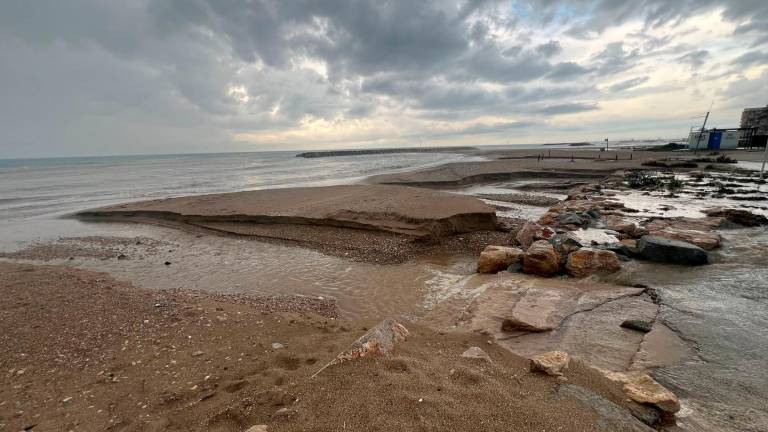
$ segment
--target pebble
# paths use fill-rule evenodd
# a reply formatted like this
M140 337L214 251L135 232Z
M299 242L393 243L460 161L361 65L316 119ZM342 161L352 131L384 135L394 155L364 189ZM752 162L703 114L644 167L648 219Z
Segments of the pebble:
M284 347L284 345L280 343L276 342L273 342L271 345L272 349L276 350L285 348Z
M277 410L273 415L273 417L288 417L297 414L295 410L287 408L284 407Z
M202 355L205 353L202 351L196 351L191 354L193 357L197 357Z

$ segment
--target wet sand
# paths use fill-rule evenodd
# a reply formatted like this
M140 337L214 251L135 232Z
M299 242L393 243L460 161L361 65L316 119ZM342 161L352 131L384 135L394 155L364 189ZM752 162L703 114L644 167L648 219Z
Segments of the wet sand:
M11 430L243 431L255 425L268 425L268 431L409 430L595 430L595 425L609 425L613 431L651 431L631 415L605 415L606 406L621 414L626 404L615 387L576 362L567 373L568 386L549 376L528 372L527 362L478 335L460 332L440 333L409 322L410 338L398 346L394 357L370 359L334 366L312 379L311 374L376 322L333 320L333 304L290 297L270 300L196 293L140 290L99 273L60 267L0 263L0 293L4 300L0 309L0 384L0 425ZM481 346L491 356L491 363L459 357L469 346Z
M695 155L691 152L634 151L622 149L603 152L596 149L584 150L541 149L543 150L508 150L486 151L478 153L493 160L478 162L451 163L433 168L402 173L379 175L367 179L371 183L434 187L453 187L486 182L517 180L581 180L587 182L602 178L618 170L627 169L653 169L642 164L666 159L687 160L696 157L707 157L708 150ZM755 161L762 160L762 152L727 151L722 153L741 161ZM701 163L701 169L708 163Z
M76 216L92 218L124 218L137 217L162 219L197 224L222 223L314 225L386 231L421 237L495 229L496 221L494 210L480 201L471 197L398 186L368 185L353 185L310 188L273 189L221 194L183 197L123 204L81 212Z

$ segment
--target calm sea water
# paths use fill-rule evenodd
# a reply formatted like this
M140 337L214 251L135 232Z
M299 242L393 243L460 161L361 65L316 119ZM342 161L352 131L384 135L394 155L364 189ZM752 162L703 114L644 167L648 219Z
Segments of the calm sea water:
M423 153L356 156L309 159L295 157L296 152L246 153L65 158L0 160L0 220L7 221L56 217L84 209L126 201L186 195L238 191L265 188L300 186L320 186L353 183L371 175L478 158L459 154L441 153Z
M98 157L0 160L0 250L14 250L31 241L48 240L63 236L99 234L103 227L60 218L81 210L123 202L187 195L300 186L322 186L355 183L371 175L395 172L459 161L478 160L483 158L455 153L407 153L307 159L295 157L298 152L253 152L240 153Z

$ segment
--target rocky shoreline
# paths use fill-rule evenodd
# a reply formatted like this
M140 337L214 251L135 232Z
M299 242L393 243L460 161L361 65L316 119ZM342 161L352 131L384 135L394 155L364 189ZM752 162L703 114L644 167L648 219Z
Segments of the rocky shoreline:
M660 384L654 370L680 364L697 355L698 347L661 315L664 301L655 288L632 282L631 269L639 266L699 267L717 261L729 229L767 225L759 179L752 174L725 167L670 166L670 155L648 152L611 160L583 150L576 158L558 150L552 158L519 153L512 159L444 166L416 172L370 178L370 185L272 190L148 201L86 211L77 216L85 220L129 221L181 228L203 241L213 235L297 245L354 262L396 265L430 257L468 257L468 272L419 315L404 314L375 327L382 317L363 322L346 320L334 299L302 296L223 295L186 289L147 291L102 275L64 267L43 267L13 262L77 265L86 259L121 263L148 256L153 259L178 246L151 238L82 237L29 245L26 249L0 253L4 295L11 300L2 307L2 328L8 330L0 363L8 371L1 400L14 400L16 405L0 404L0 423L19 430L104 427L144 430L338 430L340 417L352 428L375 422L397 430L419 424L427 429L500 430L578 429L583 430L678 430L674 418L688 403ZM60 359L34 345L46 340L85 340L71 360ZM530 207L535 217L512 219L497 216L493 204ZM36 323L41 319L23 313L31 308L55 314L66 330ZM386 415L362 408L380 404L381 398L398 407ZM406 187L416 185L447 189L486 184L470 192ZM135 359L127 367L118 342L133 339L125 348ZM110 303L121 303L127 314L107 317ZM54 398L42 396L51 379L58 385ZM154 372L151 384L134 378ZM564 199L539 193L556 190ZM98 395L107 405L86 401ZM327 391L334 396L333 408L327 405ZM53 366L54 373L30 374ZM667 158L664 166L648 162ZM129 392L131 405L120 400ZM105 416L89 416L91 408ZM101 387L104 375L111 389Z

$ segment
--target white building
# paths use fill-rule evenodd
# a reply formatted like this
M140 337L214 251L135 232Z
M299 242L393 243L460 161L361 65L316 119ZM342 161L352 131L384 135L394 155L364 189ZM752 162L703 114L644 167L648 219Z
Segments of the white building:
M698 141L698 149L708 149L712 150L729 149L737 149L740 136L739 138L739 131L712 129L710 130L705 130L702 134L698 131L692 131L689 136L688 143L688 147L692 149L696 149ZM702 137L699 139L699 134Z

